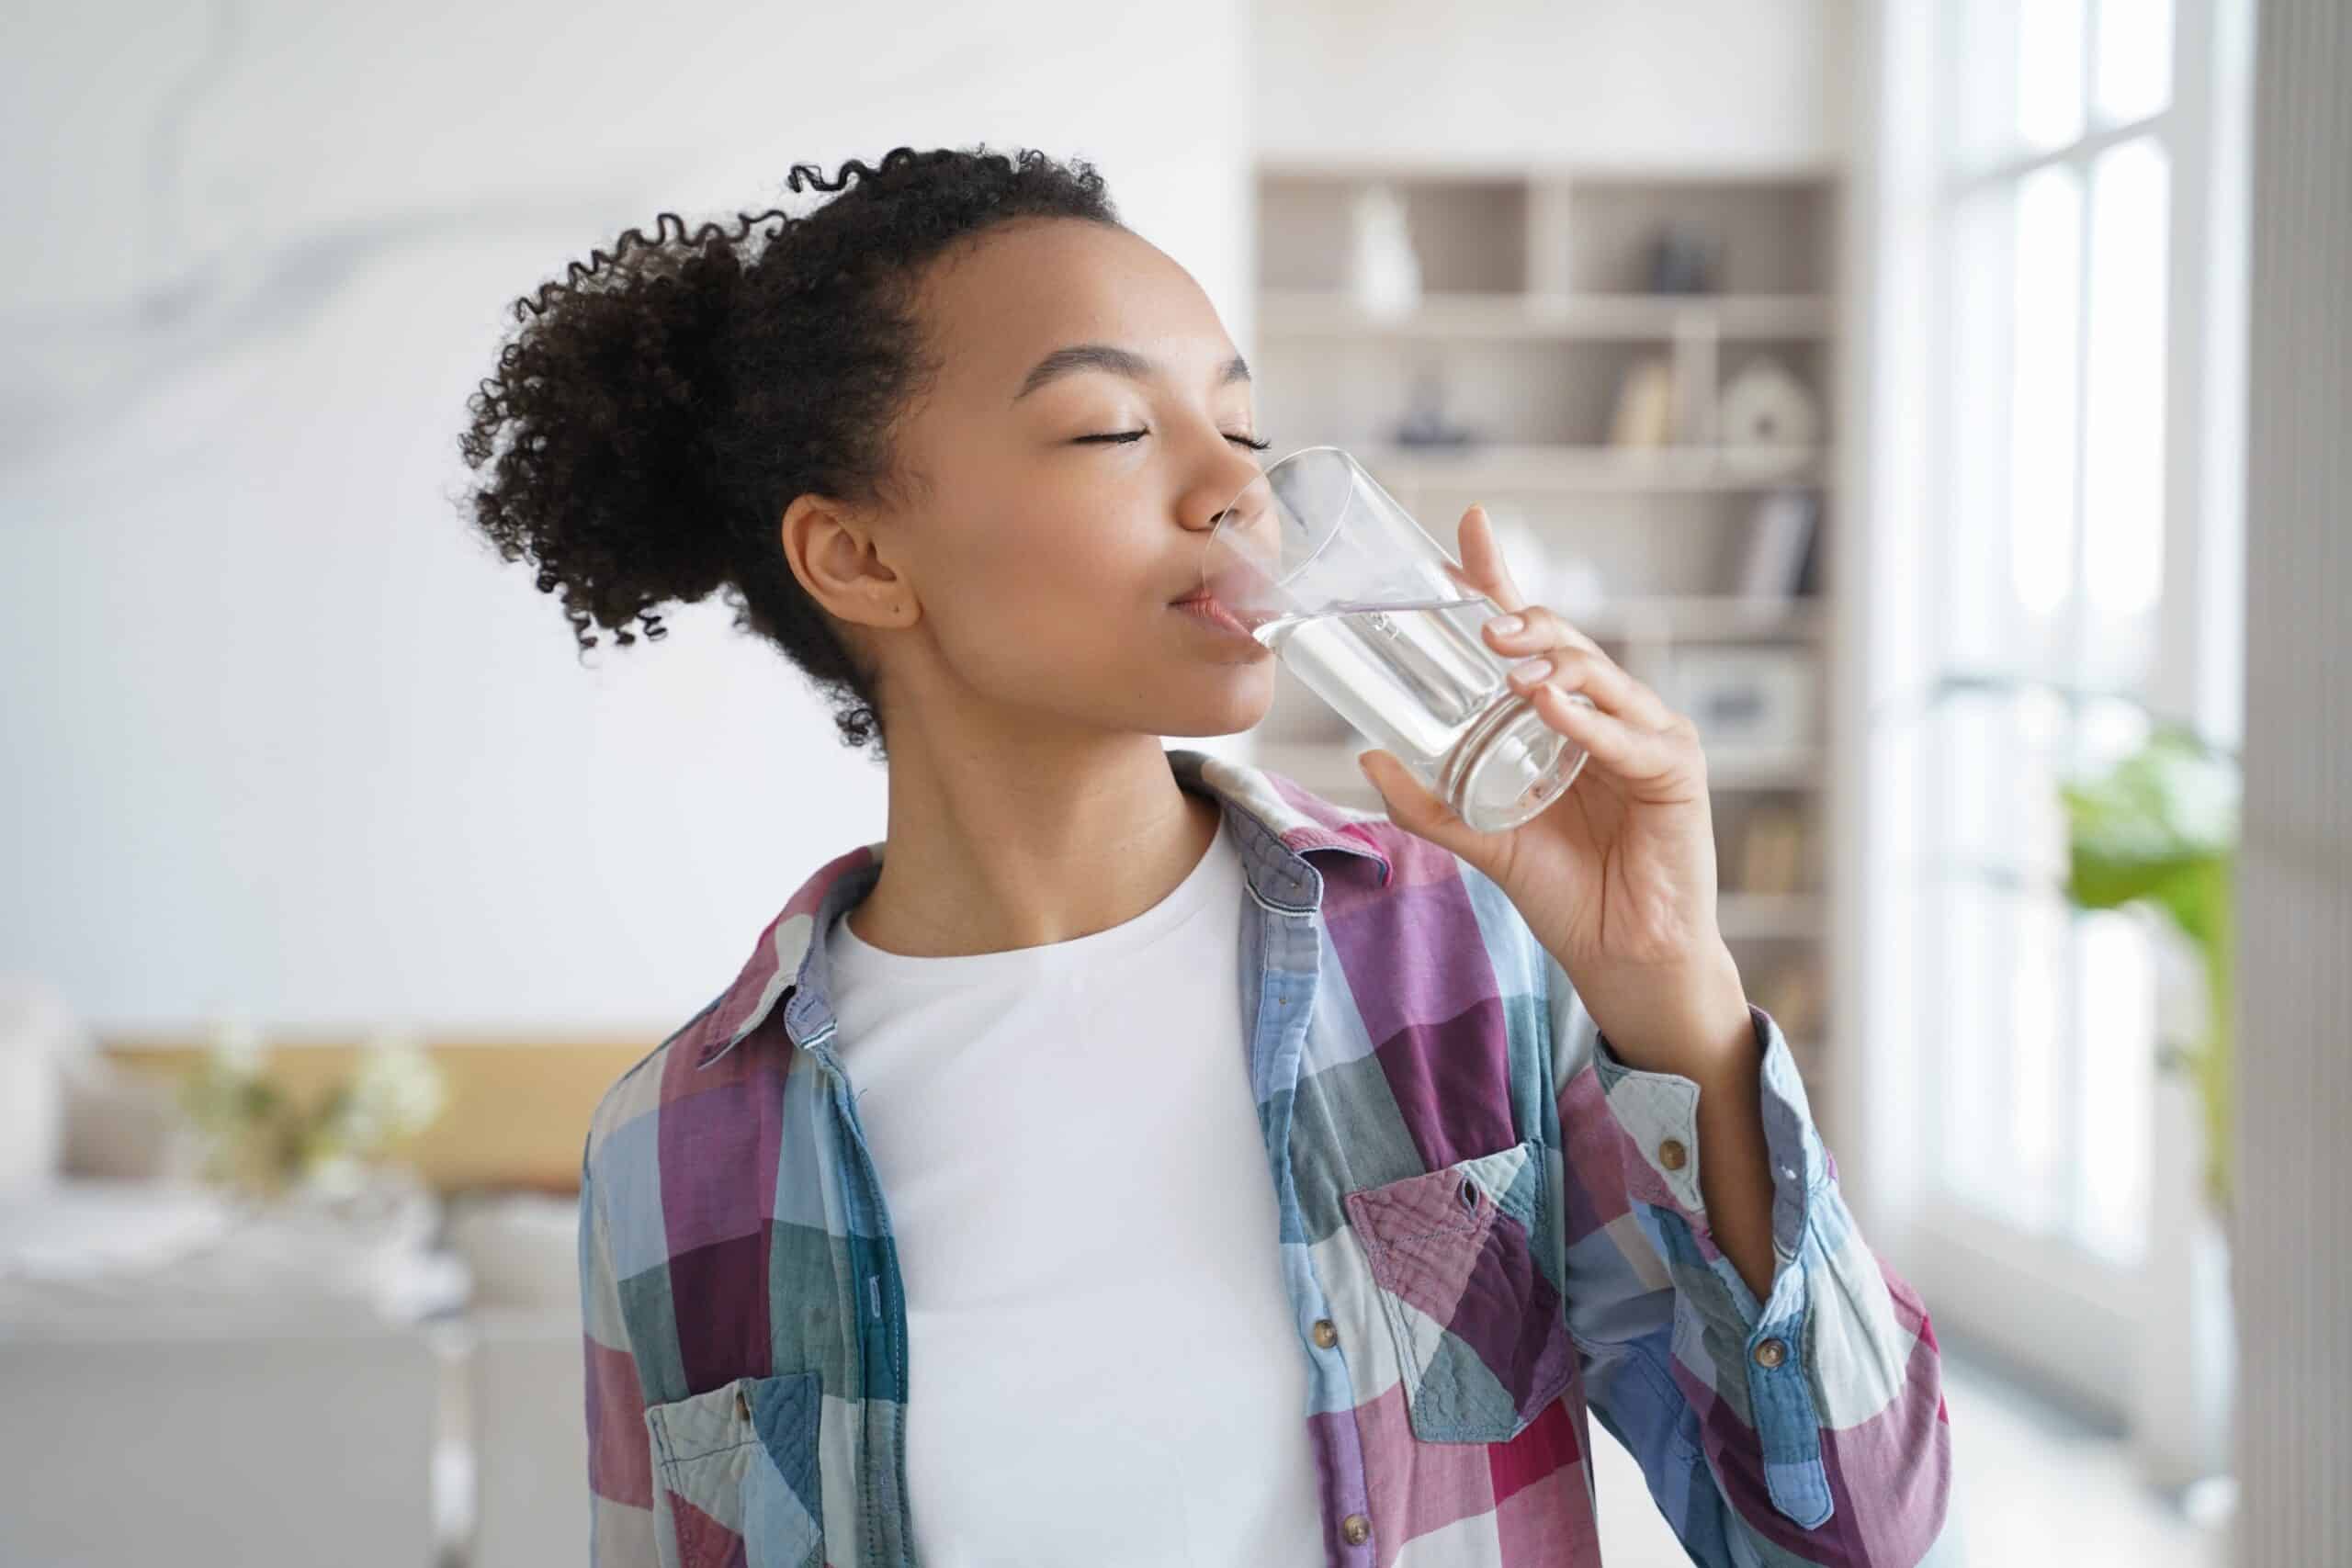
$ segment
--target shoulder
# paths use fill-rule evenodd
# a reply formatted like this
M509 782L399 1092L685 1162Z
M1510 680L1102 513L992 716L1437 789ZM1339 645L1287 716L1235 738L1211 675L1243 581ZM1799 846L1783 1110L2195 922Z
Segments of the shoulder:
M681 1025L618 1077L605 1091L591 1116L582 1152L583 1180L591 1173L604 1185L607 1171L631 1161L652 1161L658 1146L655 1135L665 1113L673 1106L693 1104L697 1139L725 1134L732 1124L758 1115L756 1096L745 1092L750 1081L784 1073L792 1049L784 1035L781 1003L791 992L812 935L815 910L838 878L870 867L876 856L869 845L823 865L760 931L732 979Z
M664 1107L680 1098L683 1071L693 1066L709 1043L709 1025L727 993L721 993L623 1072L604 1091L592 1112L583 1143L582 1167L583 1184L591 1179L609 1188L616 1178L625 1179L631 1163L649 1165L658 1158L658 1127Z

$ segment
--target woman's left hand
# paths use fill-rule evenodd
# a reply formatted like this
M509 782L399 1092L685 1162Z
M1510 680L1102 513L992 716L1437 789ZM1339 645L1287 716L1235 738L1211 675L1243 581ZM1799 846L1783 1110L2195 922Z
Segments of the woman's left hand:
M1550 671L1532 677L1514 667L1510 688L1528 694L1543 722L1589 754L1585 767L1565 794L1517 829L1489 834L1475 831L1385 750L1358 757L1396 825L1459 855L1502 887L1541 942L1563 966L1598 1024L1635 1065L1640 1055L1677 1056L1689 1040L1722 1042L1726 1031L1746 1023L1746 998L1717 922L1717 867L1705 761L1697 728L1555 612L1528 602L1510 577L1483 507L1472 506L1459 525L1460 557L1468 584L1524 621L1517 632L1485 627L1486 645L1510 662L1547 659ZM1570 691L1583 693L1594 708L1566 699Z

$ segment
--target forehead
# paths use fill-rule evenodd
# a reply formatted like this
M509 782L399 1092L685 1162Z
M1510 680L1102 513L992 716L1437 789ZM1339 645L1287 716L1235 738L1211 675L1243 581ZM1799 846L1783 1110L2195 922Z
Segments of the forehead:
M1204 383L1234 354L1228 336L1203 289L1184 268L1139 236L1087 221L1014 222L990 231L929 280L923 293L927 324L944 354L942 392L1007 406L1033 365L1054 350L1081 342L1102 342L1132 349L1161 363L1178 386Z

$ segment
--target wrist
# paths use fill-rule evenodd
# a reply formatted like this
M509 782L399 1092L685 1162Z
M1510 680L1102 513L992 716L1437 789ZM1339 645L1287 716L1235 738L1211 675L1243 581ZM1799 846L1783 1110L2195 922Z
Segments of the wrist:
M1685 964L1645 972L1600 999L1586 998L1588 1010L1619 1059L1636 1070L1672 1073L1702 1083L1753 1066L1758 1054L1753 1020L1742 981L1728 948L1718 943L1715 949Z

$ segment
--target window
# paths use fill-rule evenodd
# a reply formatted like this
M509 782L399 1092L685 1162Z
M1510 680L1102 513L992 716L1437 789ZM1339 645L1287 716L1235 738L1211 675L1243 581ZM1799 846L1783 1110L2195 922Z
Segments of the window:
M2026 687L1969 689L1928 708L1908 742L1910 766L1876 847L1902 865L1911 944L1909 1145L1892 1140L1905 1197L1905 1267L1947 1321L2111 1405L2132 1340L2133 1273L2151 1235L2156 977L2155 929L2139 913L2077 914L2062 897L2069 845L2060 783L2119 759L2145 739L2143 705L2233 740L2236 718L2214 706L2237 670L2234 577L2222 569L2234 542L2230 378L2232 186L2245 175L2219 149L2244 71L2211 40L2244 25L2247 0L1942 0L1905 41L1911 75L1880 108L1882 163L1907 137L1904 245L1879 235L1889 297L1924 301L1895 400L1877 404L1883 441L1919 440L1899 466L1920 537L1894 549L1917 623L1902 646L1925 685L1950 675L2021 678Z
M1942 537L1951 585L1938 642L1946 667L2035 678L2062 688L2144 694L2152 672L2164 571L2172 7L2164 0L1973 0L1948 7L1955 100L1942 175L1949 408L1940 431L1950 484ZM2142 739L2142 716L2125 704L2075 705L2052 694L1988 694L1959 700L1931 721L1929 773L1944 798L1925 818L1943 839L1932 859L1957 874L1944 905L1954 982L1975 998L1931 1140L1933 1185L1992 1220L2131 1264L2145 1235L2154 953L2137 919L2115 913L2076 918L2054 890L2065 869L2066 829L2056 791L2065 772L2117 757Z

